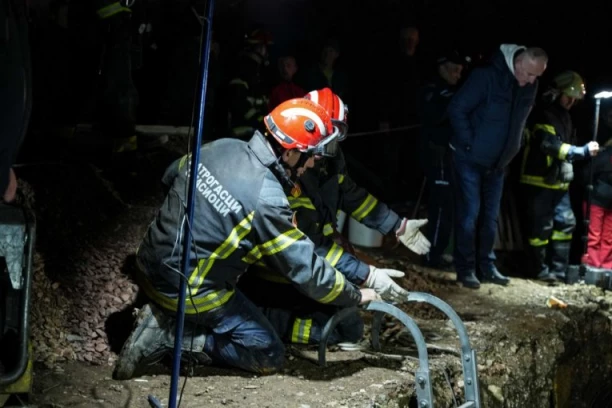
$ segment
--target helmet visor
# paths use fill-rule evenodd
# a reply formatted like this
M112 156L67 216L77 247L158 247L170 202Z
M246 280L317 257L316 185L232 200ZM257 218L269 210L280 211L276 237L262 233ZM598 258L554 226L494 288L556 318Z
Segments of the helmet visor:
M337 127L339 131L338 142L345 140L347 136L348 130L348 125L345 121L334 119L332 119L332 124L336 127Z
M311 146L301 151L309 155L323 157L334 157L337 155L339 148L338 144L341 139L341 130L334 124L334 132L329 136L320 141L316 146Z

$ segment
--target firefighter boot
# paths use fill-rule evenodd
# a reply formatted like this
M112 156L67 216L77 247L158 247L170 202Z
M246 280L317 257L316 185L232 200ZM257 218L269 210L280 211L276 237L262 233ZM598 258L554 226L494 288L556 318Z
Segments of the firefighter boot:
M136 320L134 329L124 345L118 357L113 377L118 380L126 380L142 374L147 368L161 361L164 356L169 355L174 346L174 334L175 326L174 319L152 304L147 304L140 311ZM188 356L199 362L211 361L207 357L204 359L200 357L205 355L203 351L205 340L205 335L194 336L193 330L188 328L183 339L183 350L193 351Z
M544 282L553 283L557 281L556 276L550 271L548 266L546 262L547 246L545 244L540 246L530 246L530 255L532 267L531 270L535 272L537 279Z
M558 279L562 281L562 282L566 282L567 276L567 270L568 266L571 247L571 241L567 240L553 240L552 243L551 269L551 273Z

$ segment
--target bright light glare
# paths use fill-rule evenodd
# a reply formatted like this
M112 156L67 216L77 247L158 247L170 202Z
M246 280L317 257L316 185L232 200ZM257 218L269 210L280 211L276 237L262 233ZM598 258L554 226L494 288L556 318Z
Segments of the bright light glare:
M595 99L607 99L611 97L612 97L612 91L603 91L601 92L600 92L595 95L594 96Z

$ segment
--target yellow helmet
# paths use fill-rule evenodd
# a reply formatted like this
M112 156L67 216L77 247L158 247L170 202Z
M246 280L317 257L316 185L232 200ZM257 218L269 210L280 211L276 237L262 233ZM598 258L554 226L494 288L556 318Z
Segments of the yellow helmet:
M561 93L565 94L570 97L578 99L583 99L586 93L584 81L582 77L577 73L573 71L568 71L560 72L553 80L554 87Z

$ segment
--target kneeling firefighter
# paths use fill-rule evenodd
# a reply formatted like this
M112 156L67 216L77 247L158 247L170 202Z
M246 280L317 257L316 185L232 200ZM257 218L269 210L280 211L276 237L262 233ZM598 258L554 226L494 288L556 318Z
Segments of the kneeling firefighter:
M526 214L528 241L532 264L532 274L542 281L552 282L565 279L569 258L572 235L576 225L576 220L571 206L568 188L574 176L572 162L596 155L599 149L598 142L590 142L583 146L576 146L571 144L574 130L569 111L578 100L582 100L586 92L584 82L580 75L572 71L564 71L555 77L551 87L543 94L544 102L543 107L532 114L530 130L526 131L526 143L521 168L520 180L526 199Z

